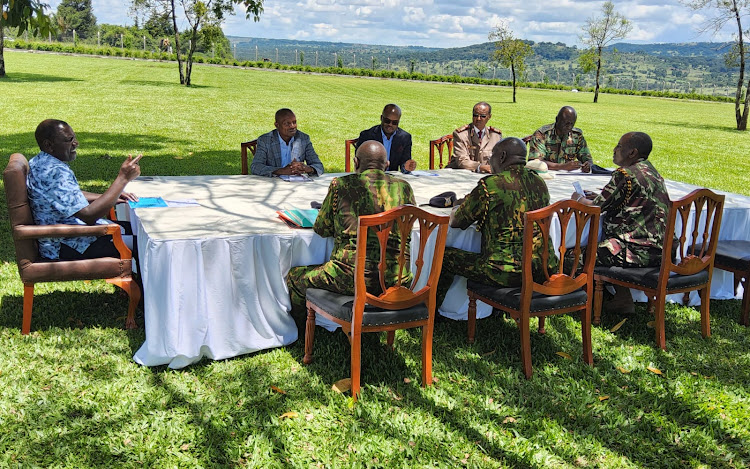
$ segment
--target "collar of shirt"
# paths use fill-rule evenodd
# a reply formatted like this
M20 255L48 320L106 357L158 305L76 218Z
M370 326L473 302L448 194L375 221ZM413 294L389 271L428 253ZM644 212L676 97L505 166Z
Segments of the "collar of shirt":
M484 130L480 130L475 126L473 126L473 129L476 136L481 140L483 136L483 134L487 132L486 126Z
M280 134L278 135L281 153L281 167L285 167L289 165L292 161L291 152L295 138L296 137L291 138L288 144L283 140Z
M395 130L394 132L389 139L383 131L381 126L381 133L384 147L385 147L388 158L390 160L391 147L395 133Z

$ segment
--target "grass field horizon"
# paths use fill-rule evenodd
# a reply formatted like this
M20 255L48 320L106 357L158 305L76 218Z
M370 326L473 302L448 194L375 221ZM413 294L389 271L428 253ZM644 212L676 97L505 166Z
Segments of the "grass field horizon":
M144 341L143 310L135 314L141 330L123 330L128 301L102 281L40 284L36 287L31 335L20 335L23 289L18 275L3 185L0 189L0 366L0 467L429 467L514 468L581 467L738 468L750 466L750 329L739 325L740 301L711 301L711 338L701 338L699 311L669 303L666 314L667 351L656 349L649 316L641 304L634 316L603 315L601 326L592 327L594 367L581 362L580 321L567 315L548 319L545 335L531 334L534 377L526 381L521 370L518 328L513 321L496 317L478 321L476 344L466 344L466 323L447 320L436 323L433 364L434 386L421 388L420 331L398 331L393 352L385 346L384 336L367 335L362 342L362 397L356 404L330 387L349 374L349 344L344 334L316 330L315 363L303 366L303 342L226 360L204 360L183 370L138 366L131 358ZM101 192L110 184L126 154L143 152L143 175L239 174L239 143L271 130L275 110L284 106L295 110L301 130L309 134L328 171L343 171L344 140L377 123L384 103L395 102L403 108L402 126L414 136L414 157L422 169L427 168L428 141L470 121L471 106L482 99L493 104L492 124L509 136L524 136L552 120L562 104L574 105L596 163L611 167L612 148L625 131L642 130L653 136L655 147L651 159L665 177L750 196L750 138L734 129L732 104L604 95L593 105L591 94L520 89L517 104L510 103L512 89L238 69L196 65L192 89L179 86L175 64L8 51L5 56L9 78L0 80L0 162L4 167L11 153L22 152L29 158L39 152L32 133L42 118L60 118L72 124L80 142L78 159L71 164L83 188Z

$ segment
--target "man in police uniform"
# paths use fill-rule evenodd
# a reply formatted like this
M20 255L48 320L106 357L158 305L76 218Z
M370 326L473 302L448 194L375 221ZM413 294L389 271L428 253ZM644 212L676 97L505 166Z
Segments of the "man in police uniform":
M354 159L356 173L333 179L315 222L313 230L322 237L334 237L334 244L329 261L322 265L294 267L290 271L287 279L292 305L292 314L302 332L305 322L305 292L307 288L319 288L343 294L354 295L354 274L358 221L359 216L380 213L405 204L416 204L412 189L407 181L385 173L389 163L384 146L379 142L372 140L360 144ZM397 259L400 243L399 233L393 231L386 252L386 261L390 270L386 278L397 279ZM372 239L368 239L368 257L374 266L379 261L378 241L371 232ZM366 278L368 290L378 284L377 272L373 271L373 278Z
M622 136L613 152L613 162L619 167L613 173L611 179L599 195L592 195L588 198L574 192L572 198L586 205L598 205L602 211L602 240L598 245L596 261L597 265L628 267L647 267L660 266L669 206L669 197L663 179L648 159L652 146L651 138L643 132L630 132ZM630 313L634 312L634 305L628 288L617 287L614 300L608 303L608 310L615 312Z
M580 168L582 172L590 172L592 161L591 154L581 130L574 127L577 117L576 111L571 106L564 106L559 111L554 124L549 124L542 127L534 133L529 144L529 160L540 158L546 162L549 170L575 170Z
M521 139L511 137L501 140L493 149L490 161L493 174L482 178L461 204L452 211L450 218L450 227L465 229L477 222L476 229L482 233L480 253L469 252L456 248L446 247L440 279L438 285L438 306L442 302L456 274L486 284L501 286L518 286L521 282L521 272L524 216L525 212L549 206L550 198L546 184L535 172L525 167L527 148ZM536 255L534 261L534 272L542 272L539 263L541 256ZM548 258L552 267L557 262L555 255L551 249ZM536 245L541 247L541 242Z
M486 126L491 117L491 106L485 102L478 102L473 109L472 123L456 129L453 133L453 154L451 160L445 168L468 169L476 172L491 173L489 161L493 148L502 138L502 132L495 128Z

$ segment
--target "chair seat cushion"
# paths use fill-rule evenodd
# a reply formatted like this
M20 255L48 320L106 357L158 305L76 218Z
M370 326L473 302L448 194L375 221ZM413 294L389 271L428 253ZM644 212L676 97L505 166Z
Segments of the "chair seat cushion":
M535 313L543 311L550 311L577 306L585 306L587 302L587 294L585 290L577 290L573 292L565 295L546 295L535 292L532 296L530 308L530 313ZM468 279L467 284L467 290L471 291L494 301L503 306L517 310L520 308L521 294L521 287L499 287L482 284Z
M726 267L730 269L741 271L750 271L750 241L740 240L721 240L717 242L717 248L715 256L715 265L717 268ZM700 249L702 245L697 243L696 249Z
M428 310L425 302L406 309L393 311L379 308L366 304L363 316L363 326L382 326L392 324L397 324L428 319ZM309 288L306 292L306 299L331 315L336 318L350 322L352 320L354 296L344 295L321 289Z
M655 289L657 286L660 267L628 268L604 266L596 266L594 270L594 274L626 282L643 287L651 289ZM672 273L667 283L667 291L693 287L698 287L707 283L709 278L707 269L692 275L680 275Z

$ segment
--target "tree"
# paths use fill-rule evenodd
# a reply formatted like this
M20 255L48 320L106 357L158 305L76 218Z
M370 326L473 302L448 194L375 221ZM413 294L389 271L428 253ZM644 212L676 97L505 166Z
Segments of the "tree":
M175 0L131 0L131 11L136 13L142 11L158 12L169 15L172 20L175 38L175 51L177 55L178 68L180 76L180 83L190 87L193 60L193 56L201 38L212 37L216 36L212 32L207 35L201 35L202 27L219 28L225 16L232 13L236 4L244 6L247 18L253 17L254 21L259 21L260 15L263 11L263 0L179 0L188 23L188 44L184 75L181 56L180 33L177 27Z
M55 29L50 17L45 12L47 5L37 0L0 0L0 77L6 77L4 57L4 30L7 28L18 28L18 35L22 34L26 31L31 31L34 36L41 34L46 35Z
M484 73L486 73L488 69L487 65L483 63L476 63L472 65L478 77L481 78L483 77Z
M744 0L684 0L684 4L695 10L710 8L715 10L716 16L707 20L701 27L700 32L712 31L714 34L720 31L727 23L736 22L737 32L734 36L735 43L732 49L726 56L728 66L739 66L739 74L736 87L735 105L736 130L747 130L748 113L750 109L750 100L748 96L750 88L750 77L744 92L744 108L742 103L743 97L743 89L747 52L745 44L745 37L750 35L750 30L743 31L741 17L750 14L750 1Z
M78 37L85 39L96 35L96 18L93 14L91 0L62 0L58 7L55 17L60 28L60 32L64 33L68 31L75 30Z
M241 4L245 6L247 18L253 16L254 21L258 21L263 10L263 0L180 0L184 13L189 25L190 39L186 61L185 76L185 85L190 87L193 57L199 37L199 31L203 25L212 25L219 26L226 14L231 14L234 10L235 4Z
M595 68L596 72L594 103L598 102L600 77L603 59L603 49L615 40L625 38L632 28L632 23L622 15L614 10L614 4L608 0L602 7L602 17L592 17L588 19L583 27L583 34L580 38L581 42L588 46L588 50L578 58L583 70L586 74Z
M495 42L495 50L492 57L497 62L504 67L509 67L511 70L511 77L513 89L513 103L516 103L516 74L523 75L525 68L525 62L527 58L534 54L533 50L530 45L523 41L514 37L514 34L507 23L500 23L489 34L489 39Z

